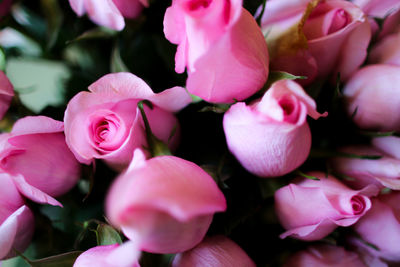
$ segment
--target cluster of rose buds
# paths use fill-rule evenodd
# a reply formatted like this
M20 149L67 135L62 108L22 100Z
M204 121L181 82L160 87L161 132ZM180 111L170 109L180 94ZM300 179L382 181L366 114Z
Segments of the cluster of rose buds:
M216 214L225 212L230 206L216 178L195 163L171 154L180 146L181 127L176 114L190 104L195 96L211 104L228 106L221 120L227 148L244 170L262 180L278 179L283 176L294 180L274 191L275 215L283 229L276 235L283 239L288 237L307 242L322 241L340 227L349 227L343 242L337 245L311 243L306 250L297 252L286 261L285 266L385 266L385 261L400 262L400 207L400 142L400 137L395 136L400 130L400 3L387 0L269 0L255 12L260 24L243 6L242 0L172 0L171 6L166 9L163 22L164 37L176 47L175 72L187 74L186 87L177 86L155 93L145 81L130 72L118 72L107 74L91 84L86 91L78 92L66 105L63 122L44 116L28 116L16 120L10 132L0 134L0 260L13 257L27 248L34 232L34 215L30 208L31 202L62 206L56 198L70 191L81 177L81 164L94 165L97 159L118 173L104 197L105 220L121 234L123 242L96 246L85 251L75 260L74 267L103 266L138 267L143 253L174 254L171 265L177 267L200 266L257 266L246 252L228 236L207 234ZM368 144L353 144L337 147L325 161L329 167L325 173L318 167L305 173L295 172L309 159L312 146L312 124L319 124L329 113L317 111L318 98L311 96L312 87L325 83L332 87L335 81L344 86L340 93L348 116L358 130L375 134ZM139 17L143 9L153 3L143 0L69 0L72 9L79 16L86 14L96 24L120 31L125 28L125 20ZM13 86L4 73L0 70L0 117L6 114L14 94ZM285 78L275 79L271 73L285 73ZM373 18L386 18L381 26ZM10 6L11 1L4 1L0 5Z

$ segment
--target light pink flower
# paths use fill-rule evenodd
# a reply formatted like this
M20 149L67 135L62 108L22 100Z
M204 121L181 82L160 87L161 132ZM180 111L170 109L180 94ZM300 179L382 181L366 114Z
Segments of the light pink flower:
M353 188L360 189L370 184L374 184L381 188L386 187L396 190L400 190L400 157L399 153L400 149L400 138L392 137L374 138L374 146L353 146L342 148L340 151L355 155L364 156L379 156L382 158L376 159L367 159L355 158L339 157L335 158L331 161L332 165L336 172L351 177L345 182ZM386 147L389 151L386 152L383 147ZM384 149L379 149L380 145ZM391 151L395 153L391 155Z
M132 255L136 255L137 251L126 251L122 254L118 254L118 258L115 258L113 254L114 254L124 245L120 246L119 244L109 245L97 246L90 249L82 253L76 260L73 267L90 267L94 266L109 267L140 267L137 259L132 260Z
M303 25L299 24L310 0L293 1L271 0L267 4L262 20L262 31L267 35L266 40L271 53L271 69L289 72L298 75L304 75L309 78L301 83L308 84L317 78L325 78L332 75L335 79L338 72L342 80L347 80L350 76L363 62L367 54L367 49L371 36L370 26L363 12L355 5L347 1L339 0L333 0L321 1L311 13ZM294 31L296 27L303 32Z
M30 242L34 231L34 220L32 212L25 204L25 202L15 186L11 178L8 174L2 173L0 175L0 260L16 256L14 249L22 253L26 249Z
M369 56L369 62L373 64L390 64L400 66L400 32L398 33L392 34L385 37L378 43L372 47Z
M312 172L307 175L313 176L321 180L303 179L296 183L292 183L286 186L281 188L275 192L275 207L276 213L282 225L287 231L281 234L281 238L285 238L289 236L308 241L321 239L326 236L339 226L350 226L357 222L371 207L371 200L367 197L378 193L377 187L371 185L359 191L352 190L340 182L332 176L327 176L320 172Z
M255 267L256 265L248 255L238 245L228 238L223 236L214 236L212 237L206 237L201 243L191 250L176 255L172 263L172 267L200 267L204 266L213 267L221 267L225 266L236 267Z
M357 71L345 85L343 90L343 94L347 103L347 110L349 115L358 126L363 129L367 129L383 131L400 131L400 114L398 111L400 104L400 66L379 64L375 65L369 65Z
M364 246L372 255L377 256L390 261L400 261L400 208L399 210L400 193L394 192L387 195L381 195L377 198L372 199L372 208L359 221L354 227L355 230L363 240L377 247L378 250L366 245Z
M14 94L13 86L5 74L1 71L0 72L0 120L4 115L9 107Z
M106 201L106 213L111 222L122 229L124 233L128 238L137 242L140 250L155 253L177 253L190 249L200 243L209 227L215 212L226 211L226 201L224 196L212 178L198 166L191 162L172 156L160 156L146 160L142 151L137 149L129 169L119 177L112 186Z
M229 150L249 172L261 177L274 177L283 175L292 171L301 165L307 159L311 145L311 135L309 127L306 121L307 114L317 120L321 115L316 111L316 105L313 99L306 94L300 85L290 80L282 80L273 84L261 99L250 105L240 102L235 104L224 114L223 125ZM326 113L321 116L326 116Z
M311 266L320 267L346 267L350 266L355 267L367 267L360 258L357 253L345 250L343 247L339 247L325 244L326 245L321 245L309 247L307 250L300 251L289 258L289 260L282 266L287 267L307 267Z
M32 200L41 203L46 203L54 205L62 205L53 198L62 195L71 189L76 183L80 176L80 166L71 152L66 145L63 131L64 127L63 123L44 116L37 116L35 117L26 117L19 120L15 123L11 132L0 135L0 171L11 174L16 185L21 193Z
M96 158L103 159L114 168L120 170L126 167L132 159L134 149L143 146L147 147L146 135L142 117L137 105L140 100L149 100L154 107L150 108L144 103L145 112L154 135L161 140L169 144L170 149L176 147L179 139L179 127L178 122L173 113L190 103L191 99L183 87L175 87L154 95L150 87L141 79L131 73L112 73L104 76L88 87L91 92L80 92L69 102L64 117L66 141L71 150L81 163L88 164ZM175 128L177 130L173 138L169 140Z
M191 93L200 97L209 102L230 103L235 100L243 100L257 92L267 80L269 58L266 44L260 29L251 14L243 8L241 0L229 0L225 1L211 0L174 0L171 7L167 9L164 19L164 32L167 39L178 46L175 58L175 72L182 73L187 68L188 76L186 87Z
M69 0L71 7L78 16L82 16L83 14L87 13L91 20L97 24L103 26L117 30L122 30L125 26L124 18L134 18L138 16L142 10L143 6L148 6L148 0Z

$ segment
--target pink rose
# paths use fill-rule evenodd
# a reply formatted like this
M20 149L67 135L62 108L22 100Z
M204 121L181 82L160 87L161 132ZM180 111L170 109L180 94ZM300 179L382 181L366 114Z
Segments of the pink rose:
M26 117L19 120L15 123L11 132L0 135L0 170L12 175L18 189L23 195L32 200L41 203L46 203L54 205L61 205L58 201L53 198L62 195L71 189L76 183L80 176L80 166L71 152L66 145L63 131L64 127L63 123L44 116L38 116L34 117Z
M14 94L13 86L5 74L1 71L0 72L0 119L3 118L4 114L5 114L9 107ZM1 11L1 6L0 9Z
M366 213L364 217L360 219L358 223L353 226L355 230L363 240L379 248L377 250L367 245L363 247L370 252L371 255L377 256L390 261L400 261L400 208L399 210L400 193L395 192L385 195L381 195L377 198L372 199L372 209Z
M136 259L132 261L132 254L135 254L135 251L125 251L123 255L118 253L118 258L114 257L118 249L121 249L121 246L118 244L109 245L97 246L90 249L82 253L76 260L73 267L90 267L94 266L109 267L141 267Z
M138 16L142 10L143 6L148 6L148 0L69 0L71 7L78 16L81 16L87 12L90 19L98 25L107 27L116 30L122 30L125 26L124 18L134 18Z
M8 174L2 173L0 175L0 260L1 260L16 256L15 249L22 253L26 249L30 242L34 231L34 218L32 212L25 204L25 202L15 186L11 178Z
M13 0L2 0L4 1L0 2L0 18L8 14L9 11L11 7L12 1ZM1 70L0 72L1 73ZM1 77L1 74L0 75ZM1 81L1 78L0 80ZM1 85L1 82L0 83Z
M132 162L127 171L118 177L107 196L106 205L106 213L111 222L122 229L125 235L139 244L139 250L155 253L177 253L193 248L202 240L210 225L215 212L226 211L226 201L224 196L212 178L198 166L191 162L172 156L160 156L146 160L142 151L137 148Z
M250 13L242 7L242 0L229 0L225 1L209 0L173 0L172 6L167 9L164 19L164 32L167 39L178 46L175 58L175 72L182 73L187 68L188 76L186 87L191 93L200 97L209 102L230 103L236 100L243 100L254 94L263 86L267 79L269 58L266 43L259 27Z
M81 163L88 164L96 158L105 160L110 166L118 170L125 168L131 160L135 148L147 146L145 131L141 114L137 106L138 102L142 100L149 100L154 107L150 108L144 103L145 112L154 135L161 140L169 144L170 149L176 147L179 137L179 126L176 117L172 114L187 105L191 100L184 88L175 87L154 95L150 87L141 79L131 73L112 73L104 76L88 87L90 92L81 92L69 101L64 117L66 141L70 149ZM175 128L177 130L173 138L169 140Z
M271 56L271 69L289 72L298 75L303 75L309 78L301 83L308 84L317 78L325 78L332 75L335 80L338 72L342 80L346 80L363 62L367 54L367 49L371 36L370 26L363 12L356 6L348 1L334 0L320 1L313 10L310 0L293 1L269 0L262 19L262 29L266 37ZM306 17L306 11L313 11ZM305 18L306 22L300 22Z
M400 190L400 157L399 153L400 149L400 139L395 137L385 137L383 138L376 138L376 143L379 143L383 146L393 145L394 146L388 149L394 150L396 147L395 155L387 153L383 150L379 149L379 146L372 147L364 146L353 146L340 149L342 151L350 154L364 156L382 156L378 159L369 159L353 158L339 157L335 158L331 161L332 165L336 172L350 177L351 179L346 180L346 183L354 188L359 189L364 187L370 184L374 184L381 188L386 187L396 190Z
M400 66L377 64L379 65L370 65L361 69L354 74L344 87L343 94L347 103L347 108L348 114L352 116L353 121L362 129L369 129L383 131L400 131L400 114L398 111L400 104Z
M191 250L176 255L172 263L172 267L200 267L204 266L213 267L233 266L242 267L256 267L255 263L249 257L239 246L228 238L223 236L216 236L212 237L206 237L201 243Z
M363 11L367 15L368 15L372 30L374 34L378 33L379 39L387 35L395 32L399 30L400 28L399 24L400 20L400 2L396 0L354 0L353 3L359 6ZM383 19L384 21L381 30L375 20L375 18Z
M313 246L308 248L307 250L300 251L290 257L288 261L284 265L284 267L307 267L311 266L320 267L350 267L348 266L357 267L367 267L356 253L347 251L342 247L324 244L324 245Z
M307 114L316 119L327 114L319 114L316 110L316 105L313 99L308 96L298 84L290 80L282 80L273 84L263 97L250 105L240 102L235 104L224 114L223 125L228 147L245 169L259 177L274 177L283 175L292 171L298 167L307 159L311 146L311 133L308 125L306 121Z
M281 238L285 238L289 236L308 241L321 239L333 231L336 227L341 226L347 227L357 222L371 207L371 200L367 197L378 193L378 189L372 185L359 191L352 190L340 182L332 176L327 176L320 172L312 172L307 175L313 176L321 180L303 179L296 183L292 183L286 186L281 188L275 192L275 207L276 213L282 225L287 231L281 234Z
M389 35L383 38L380 42L373 46L370 52L369 58L369 62L373 64L390 64L400 66L400 32L398 33Z

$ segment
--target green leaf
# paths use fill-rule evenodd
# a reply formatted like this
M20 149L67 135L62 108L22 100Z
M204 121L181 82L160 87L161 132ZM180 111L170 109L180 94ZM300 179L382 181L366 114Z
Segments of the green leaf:
M6 57L3 49L0 46L0 69L1 71L5 71L6 63Z
M308 175L299 170L297 170L296 172L295 170L295 174L299 175L305 178L313 180L320 181L320 179L314 176Z
M21 58L22 59L12 59L8 60L6 69L7 75L13 84L15 89L19 94L21 102L28 108L37 113L44 109L47 105L54 106L61 106L64 102L64 92L65 88L64 81L70 77L70 72L67 66L61 62L45 60Z
M190 96L192 100L192 103L198 103L202 101L203 101L203 99L195 95L189 93Z
M118 45L115 45L112 52L111 59L111 68L110 66L111 72L130 72L128 68L123 61L120 54L120 50Z
M210 106L206 106L202 108L199 112L212 112L217 113L219 114L224 113L229 110L229 109L231 105L229 104L217 104Z
M72 251L74 252L70 252L53 256L37 260L29 261L29 264L33 267L69 267L73 266L73 264L78 256L83 252L79 251Z
M85 40L94 39L106 39L111 38L118 34L118 31L113 30L105 27L97 27L93 29L85 32L76 38L67 42L68 44L74 42Z
M271 71L269 74L268 79L266 83L262 89L259 91L263 93L266 91L270 88L272 84L280 80L288 79L290 80L303 79L307 79L307 77L305 76L297 76L286 72L280 71Z
M400 133L395 131L383 132L366 131L360 131L361 134L366 136L373 137L382 137L393 136L400 137Z
M51 49L54 45L56 41L61 28L62 23L63 19L63 13L59 5L58 0L41 0L41 6L43 10L47 20L47 44L46 42L47 49Z
M118 243L118 244L122 244L122 241L120 236L118 232L112 227L106 224L99 224L96 230L97 240L98 245L110 245Z

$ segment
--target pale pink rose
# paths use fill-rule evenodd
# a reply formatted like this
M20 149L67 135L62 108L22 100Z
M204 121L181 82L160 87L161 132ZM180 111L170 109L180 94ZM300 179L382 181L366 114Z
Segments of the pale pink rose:
M183 87L175 87L155 94L145 82L133 74L127 73L112 73L104 76L88 87L90 92L81 92L72 98L68 104L64 117L66 141L70 149L81 163L89 164L96 158L105 160L110 166L118 170L125 168L131 161L134 149L143 146L148 147L143 120L137 104L142 100L149 100L154 107L150 108L144 103L145 112L153 134L158 138L169 145L171 149L175 148L179 140L179 124L173 113L190 103L191 99ZM175 129L176 131L171 141L170 138Z
M62 195L71 189L77 182L80 176L80 165L65 143L64 128L63 122L54 120L50 118L42 116L26 117L19 120L13 126L11 133L5 133L0 135L0 170L12 175L18 189L23 195L32 200L41 203L46 203L54 205L61 205L58 201L53 198Z
M392 34L385 37L379 42L375 45L372 48L369 55L369 62L373 64L390 64L400 66L400 32L398 33Z
M387 35L395 32L400 29L399 21L400 23L400 2L397 0L354 0L353 3L359 6L363 11L367 15L368 15L372 30L374 34L378 33L378 37L381 38ZM377 18L384 20L381 30L375 20Z
M266 43L259 27L250 13L242 7L242 0L229 0L225 1L211 0L173 0L172 6L167 9L164 19L164 32L167 39L178 46L175 58L175 72L182 73L187 67L188 77L186 86L189 91L207 101L221 103L230 103L236 100L244 100L255 93L263 86L267 79L269 58Z
M2 0L4 1L0 2L0 18L8 14L9 10L10 12L11 5L13 1L14 0Z
M378 193L378 188L372 185L367 187L362 190L356 191L349 188L332 176L327 176L321 172L311 172L308 175L321 179L319 180L314 180L303 178L296 183L292 183L286 186L281 188L275 192L275 207L276 213L282 225L287 231L280 235L281 239L289 236L308 241L322 239L339 226L347 227L356 223L371 207L371 200L367 197Z
M349 2L341 0L333 0L321 1L312 11L303 25L298 26L308 5L311 1L307 0L296 1L268 0L262 20L262 29L265 34L271 57L271 69L289 72L298 75L306 75L308 79L300 82L307 85L317 78L321 79L330 76L336 80L336 76L339 72L342 80L347 80L353 72L357 70L366 58L368 45L370 41L371 35L369 23L361 9ZM296 27L303 32L294 31Z
M148 6L148 0L69 0L71 7L78 16L83 16L86 12L90 19L98 25L107 27L116 30L122 30L125 26L124 18L134 18L138 16L141 12L144 6Z
M114 244L110 245L97 246L90 249L82 253L76 260L73 267L91 267L95 266L108 267L140 267L137 259L132 260L132 254L136 254L135 251L126 251L122 254L118 254L118 258L115 258L114 255L119 248L123 247L118 244Z
M371 255L377 256L390 261L400 261L400 208L399 210L400 193L396 192L384 195L381 195L377 198L372 199L372 208L360 219L358 223L354 225L354 229L364 241L378 248L377 250L370 246L366 245L363 248L368 250Z
M238 245L228 238L223 236L215 236L211 237L206 237L201 243L191 250L176 255L172 263L172 267L201 267L205 266L212 267L255 267L256 265L248 255Z
M22 253L26 249L30 242L34 231L34 218L32 212L25 204L25 202L8 174L2 173L0 175L0 260L1 260L16 256L14 249Z
M314 100L305 93L301 86L290 80L282 80L273 84L263 97L250 105L240 102L235 104L224 114L223 125L228 147L231 152L248 171L260 177L274 177L283 175L292 171L298 167L307 159L311 146L311 133L306 120L307 114L317 120L321 115L317 112ZM326 112L321 116L327 116Z
M112 186L106 200L106 213L110 221L116 226L120 227L128 238L137 242L140 250L155 253L173 253L182 252L192 248L201 242L211 223L214 213L226 211L226 199L212 178L198 166L191 162L172 156L160 156L146 160L142 151L137 148L132 162L127 171L120 175Z
M387 187L396 190L400 190L400 155L391 155L378 147L368 146L351 146L340 149L341 151L349 154L363 156L379 156L379 159L369 159L341 157L338 157L331 160L331 165L338 174L340 174L350 177L346 180L346 184L350 185L353 188L360 189L370 184L374 184L380 188ZM394 153L399 154L400 144L400 139L395 137L384 137L375 139L377 143L381 143L382 146L395 145L390 150L399 149Z
M375 65L369 65L357 71L345 85L343 92L347 105L347 111L357 126L363 129L367 129L383 131L400 131L400 114L399 110L400 102L400 66L379 64Z
M14 94L13 86L5 74L1 71L0 72L0 120L4 115L9 107ZM1 11L1 6L0 9Z
M305 250L297 252L297 253L290 257L288 261L282 266L287 267L308 267L312 266L319 267L350 267L348 266L357 267L367 267L360 258L357 253L346 250L342 247L324 244L325 245L312 246Z

